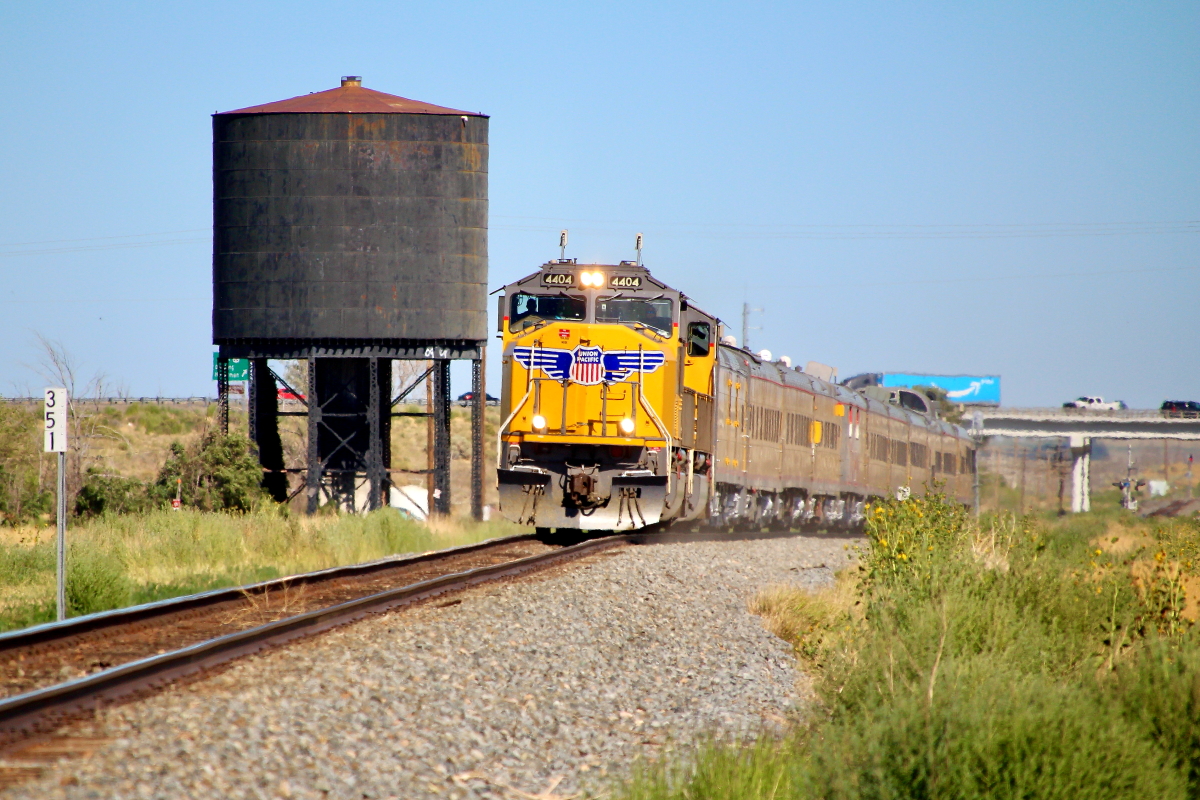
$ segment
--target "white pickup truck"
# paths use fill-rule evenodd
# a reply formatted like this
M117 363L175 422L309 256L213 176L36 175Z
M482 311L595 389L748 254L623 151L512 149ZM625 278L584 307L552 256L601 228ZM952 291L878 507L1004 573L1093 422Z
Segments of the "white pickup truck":
M1096 396L1082 396L1074 400L1063 403L1063 408L1072 408L1102 411L1127 409L1127 405L1122 401L1116 401L1106 402L1102 397Z

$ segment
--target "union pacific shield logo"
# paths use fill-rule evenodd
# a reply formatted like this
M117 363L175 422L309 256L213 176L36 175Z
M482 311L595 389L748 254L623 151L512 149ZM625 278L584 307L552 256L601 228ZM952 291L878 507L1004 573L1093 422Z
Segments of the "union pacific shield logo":
M595 385L600 383L603 377L602 350L598 347L588 347L578 346L573 351L574 357L570 372L571 379L577 383L584 385Z
M579 346L573 350L523 346L514 348L512 352L514 359L525 368L539 370L552 379L558 381L570 380L585 385L594 385L604 382L613 383L623 381L634 373L653 373L666 362L666 354L660 351L642 350L604 351L600 348Z

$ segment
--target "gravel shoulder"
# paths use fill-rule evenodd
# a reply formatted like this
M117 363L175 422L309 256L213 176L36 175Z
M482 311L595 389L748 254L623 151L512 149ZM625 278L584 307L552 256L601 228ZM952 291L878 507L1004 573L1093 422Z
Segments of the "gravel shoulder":
M235 664L221 673L109 711L79 735L107 741L88 758L59 762L38 780L10 788L6 796L35 798L154 797L476 798L565 797L581 791L601 791L640 757L654 758L706 735L739 736L782 723L798 704L797 674L789 649L745 610L752 593L768 584L823 585L849 560L848 539L803 537L745 542L707 542L629 547L514 582L481 587L444 602L376 617Z

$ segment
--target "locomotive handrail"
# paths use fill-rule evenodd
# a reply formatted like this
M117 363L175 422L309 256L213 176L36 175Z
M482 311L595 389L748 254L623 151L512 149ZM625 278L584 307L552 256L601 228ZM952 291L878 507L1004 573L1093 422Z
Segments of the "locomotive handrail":
M517 414L528 400L533 390L533 384L531 381L525 394L521 400L514 408L508 417L499 428L497 435L497 470L503 469L503 440L502 438L505 431Z
M651 419L655 424L664 438L666 446L666 460L670 461L672 453L673 443L673 439L661 421L651 405L647 402L643 393L639 390L638 395L639 403L645 408ZM671 474L673 470L673 464L667 464L667 485L666 489L668 496L671 492Z

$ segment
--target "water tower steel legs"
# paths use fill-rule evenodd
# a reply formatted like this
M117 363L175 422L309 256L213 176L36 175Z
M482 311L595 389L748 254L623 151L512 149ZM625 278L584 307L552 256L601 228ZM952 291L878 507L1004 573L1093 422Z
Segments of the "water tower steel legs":
M248 426L251 440L264 472L262 486L276 502L285 502L288 496L288 484L278 423L278 390L275 378L269 367L267 359L251 359L248 390Z
M388 401L390 401L390 361L386 359L369 358L369 392L367 413L368 417L369 443L367 453L367 477L369 485L368 510L376 510L382 507L384 494L387 490L387 476L384 449L384 420L382 414L384 402L381 396L381 369L386 366L388 371L387 380Z
M322 476L322 466L319 453L319 431L321 416L321 409L318 400L316 375L317 367L317 359L310 355L307 360L307 385L306 389L307 423L306 495L307 499L306 512L311 515L315 514L320 504L320 488Z
M484 372L484 361L482 357L472 361L472 390L473 394L472 413L472 438L471 489L472 518L478 521L483 519L483 464L484 428L486 408L486 398Z
M218 386L217 409L217 424L221 435L228 435L229 429L229 366L228 359L218 356L217 363L217 382Z
M304 492L306 513L315 514L325 499L349 511L375 510L386 506L391 485L391 417L413 415L391 410L396 399L391 398L391 357L319 357L308 355L307 380L303 390L305 412L283 411L278 407L279 380L264 357L251 356L248 392L249 433L264 473L263 486L276 501L284 502L289 498L288 472L303 472L304 482L296 493ZM451 406L450 359L434 359L429 375L432 437L430 452L431 513L451 514ZM486 404L483 360L472 360L471 467L471 514L477 520L483 516L484 444ZM307 451L302 469L286 468L278 423L281 416L306 417ZM228 379L219 382L219 422L228 418ZM228 376L226 359L218 362L218 376ZM364 480L369 488L365 500L358 493Z
M432 502L432 511L438 514L449 515L451 506L450 499L450 428L451 424L450 403L450 360L439 359L435 361L433 373L434 409L434 488Z
M259 391L257 369L259 365L259 360L255 359L249 362L248 378L246 386L247 410L247 421L248 437L250 441L252 454L259 455L261 464L261 457L258 446L259 435L258 430L258 395Z

